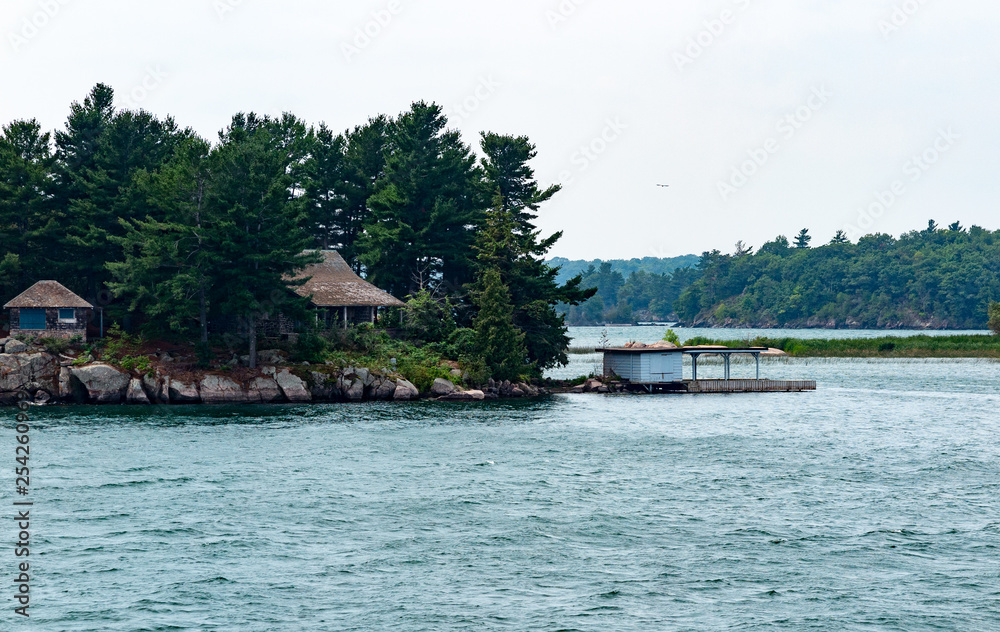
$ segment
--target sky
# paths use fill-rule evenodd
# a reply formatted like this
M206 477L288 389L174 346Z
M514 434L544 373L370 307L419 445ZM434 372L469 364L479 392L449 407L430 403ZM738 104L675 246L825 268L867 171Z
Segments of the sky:
M415 100L437 101L473 148L481 131L526 135L537 145L536 174L542 184L562 183L564 189L540 211L540 230L565 234L550 254L576 259L678 256L715 249L730 253L738 239L751 246L808 228L818 246L842 229L853 238L875 232L895 234L926 227L928 219L1000 229L997 199L1000 188L1000 2L985 0L725 0L700 2L616 0L381 0L335 1L303 0L5 0L0 11L0 122L36 117L47 130L63 127L71 101L82 100L98 81L114 86L120 107L170 115L212 141L236 112L293 113L311 123L346 130L378 114L398 115Z

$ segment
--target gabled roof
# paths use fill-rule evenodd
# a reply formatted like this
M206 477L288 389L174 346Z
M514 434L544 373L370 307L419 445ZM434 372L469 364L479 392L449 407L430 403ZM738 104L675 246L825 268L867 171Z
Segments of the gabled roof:
M337 251L320 251L324 261L309 266L294 278L299 279L311 277L305 284L295 287L294 291L301 296L310 297L316 307L341 307L370 306L374 307L405 306L403 302L359 277L350 267Z
M47 280L38 282L27 290L7 303L4 307L5 309L14 308L94 308L91 304L56 281Z

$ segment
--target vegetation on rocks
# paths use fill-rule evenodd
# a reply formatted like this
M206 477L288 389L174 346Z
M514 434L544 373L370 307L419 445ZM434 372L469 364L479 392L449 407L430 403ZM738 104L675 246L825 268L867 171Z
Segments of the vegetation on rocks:
M1000 358L1000 338L993 336L930 336L824 339L777 338L760 337L746 340L715 340L703 337L697 337L686 341L687 345L718 345L730 347L750 346L776 348L796 357L862 357L907 358Z

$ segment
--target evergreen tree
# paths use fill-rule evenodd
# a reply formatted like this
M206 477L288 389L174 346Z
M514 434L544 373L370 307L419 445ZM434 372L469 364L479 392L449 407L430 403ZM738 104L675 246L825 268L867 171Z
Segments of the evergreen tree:
M107 264L115 280L108 285L116 297L129 297L128 311L144 314L151 326L163 325L176 332L188 332L193 322L198 321L201 342L206 342L213 276L220 264L218 253L213 250L212 231L214 224L204 205L211 181L208 161L211 146L203 139L192 137L181 144L172 160L156 173L141 172L136 178L133 195L145 198L155 212L144 219L120 219L127 232L123 236L110 238L122 249L123 260Z
M481 280L482 289L474 294L474 302L478 310L474 323L475 338L474 347L476 355L482 359L494 379L516 381L526 372L526 353L523 342L525 336L514 324L512 317L512 306L509 293L502 280L500 271L494 268L484 271Z
M804 228L798 233L795 239L794 244L795 248L800 249L808 248L812 238L808 233L808 229Z
M835 235L832 239L830 243L833 244L845 244L850 242L844 230L838 230Z
M53 160L51 155L50 134L42 134L38 120L14 122L3 127L3 132L0 136L0 296L4 303L50 268L57 253L53 247L58 241L61 234L60 220L53 202L50 172Z
M514 310L514 322L525 334L525 344L530 362L538 371L568 362L566 352L569 342L564 316L555 309L558 304L579 305L594 295L597 290L581 288L582 277L578 275L561 286L557 280L559 269L546 264L543 258L562 235L560 231L543 240L534 223L540 205L560 190L558 185L541 190L528 162L536 156L535 146L526 138L487 133L482 135L482 148L485 155L481 162L486 188L494 194L494 208L487 213L486 222L476 245L479 270L498 269L510 293Z
M293 189L292 165L301 158L299 148L306 128L285 116L281 121L252 114L234 116L231 126L220 134L220 144L211 154L212 186L205 205L217 223L211 233L213 255L221 262L213 275L214 286L219 289L218 307L222 312L240 317L245 323L249 338L251 368L256 368L258 327L261 317L276 314L279 310L288 315L302 314L309 300L290 295L288 287L305 281L294 282L289 279L309 264L321 260L316 252L305 252L311 240L302 227L307 215Z
M69 219L64 228L62 244L63 252L57 272L70 286L95 303L109 275L105 262L121 258L111 237L120 236L125 232L118 219L144 215L129 193L132 177L140 170L155 170L171 157L175 145L184 135L171 118L161 121L147 112L114 112L114 90L108 86L99 83L82 103L73 103L65 132L56 132L56 203Z
M306 176L305 193L307 200L309 229L319 247L325 250L338 249L346 260L348 255L344 253L345 219L347 212L346 190L347 170L345 155L346 149L346 140L343 135L336 135L324 124L313 133L315 141L305 167Z
M358 239L359 259L368 272L369 280L391 293L402 296L418 288L418 277L428 275L452 291L471 281L474 272L471 250L476 228L481 222L483 209L479 174L472 151L462 142L458 132L445 129L447 122L440 105L418 102L392 123L384 175L376 182L375 192L368 201L371 213L363 235Z

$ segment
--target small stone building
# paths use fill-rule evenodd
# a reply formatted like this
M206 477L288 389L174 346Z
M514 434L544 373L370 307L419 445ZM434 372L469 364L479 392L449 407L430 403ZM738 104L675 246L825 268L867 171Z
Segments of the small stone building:
M89 303L56 281L40 281L6 304L4 308L10 310L10 333L12 337L21 334L29 336L69 339L79 334L85 342L87 338L87 325L91 318L93 306Z

